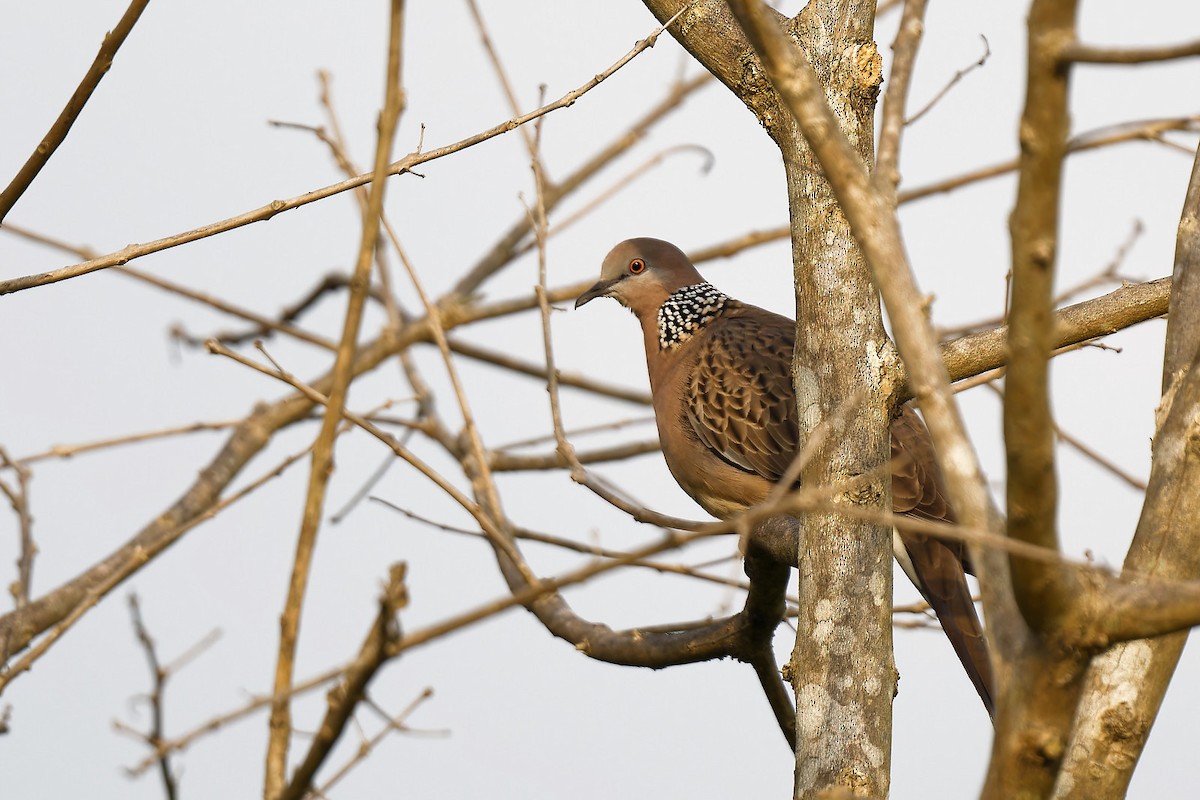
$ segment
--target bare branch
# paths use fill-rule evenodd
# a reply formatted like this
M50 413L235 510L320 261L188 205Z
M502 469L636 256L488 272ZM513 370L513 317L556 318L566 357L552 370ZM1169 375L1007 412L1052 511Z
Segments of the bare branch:
M207 493L220 490L216 485L217 467L224 467L230 452L228 446L187 495L169 511L158 517L118 550L74 579L25 607L0 617L0 663L27 646L36 635L50 631L20 659L5 665L0 674L0 692L39 658L88 611L114 588L194 527L211 518L278 476L310 452L309 448L286 458L274 468L223 500L204 503L199 509L190 508L189 500L207 500Z
M31 184L65 138L94 91L110 68L117 52L139 19L149 0L132 0L116 26L105 36L100 49L84 77L46 135L5 189L0 194L0 222Z
M404 582L407 566L402 562L390 567L388 582L379 603L379 612L354 661L345 669L340 683L328 695L329 706L305 757L277 797L281 800L299 800L307 794L317 771L336 744L358 704L363 700L367 686L389 657L389 653L402 638L396 614L408 603L407 587ZM398 1L394 9L401 7Z
M145 626L141 613L139 600L136 593L129 593L128 602L134 632L145 653L152 677L152 688L148 697L151 708L151 716L152 720L150 732L145 737L148 744L157 750L164 739L163 708L165 683L169 674L160 664L154 642ZM166 797L170 800L176 800L178 793L176 780L170 762L168 753L160 752L157 759Z
M589 215L624 190L630 188L637 180L648 176L654 168L664 163L669 156L682 153L694 153L702 156L705 160L701 167L701 173L709 172L715 159L712 153L706 148L696 144L682 144L663 149L653 155L602 190L571 214L547 229L546 238L553 238ZM535 239L514 250L514 257L535 250L537 244Z
M14 600L15 609L19 611L29 604L32 591L32 578L33 564L38 551L32 532L33 518L30 510L29 487L32 475L25 462L12 460L4 449L0 446L0 468L7 468L12 470L16 478L15 488L0 480L0 493L4 494L17 517L19 534L19 555L17 561L17 578L9 588Z
M913 124L929 112L942 99L948 94L951 89L969 73L983 66L991 55L990 46L986 37L981 34L980 37L984 46L984 51L978 60L965 68L958 70L938 93L922 108L903 122L905 126Z
M1065 431L1056 424L1055 431L1057 438L1077 451L1081 454L1113 475L1136 491L1145 492L1147 488L1146 482L1134 476L1109 459L1098 452L1081 440Z
M65 445L61 444L53 446L47 450L31 454L17 459L18 464L27 465L54 458L69 459L81 454L98 450L155 440L157 439L200 432L226 430L239 424L240 420L212 422L198 422L157 430L130 434L77 444Z
M750 232L706 248L692 250L688 255L690 261L696 265L706 261L727 258L748 249L771 242L787 239L790 235L790 226L785 225L778 228Z
M905 110L911 77L924 28L926 0L906 0L896 37L892 47L894 55L891 75L883 100L882 124L878 141L874 185L891 203L895 204L896 188L900 182L899 165L900 139L905 123Z
M372 174L364 174L285 200L276 200L260 208L198 228L142 244L131 245L104 256L49 272L33 274L0 282L0 295L11 293L76 277L95 271L125 264L137 258L261 221L269 220L277 214L371 183ZM569 106L609 77L639 54L652 47L664 28L659 28L611 66L556 100L524 115L506 121L462 140L429 151L412 153L388 166L387 176L411 172L414 167L461 151L508 132L544 115Z
M569 429L569 434L573 437L592 433L613 431L630 426L647 424L655 422L653 414L646 416L633 417L592 425L580 426ZM552 432L548 435L541 435L507 443L496 448L496 452L504 452L554 441L554 436ZM648 398L645 404L649 404Z
M514 527L512 533L516 539L550 545L574 552L605 558L625 558L630 554L626 551L614 550L520 527ZM640 560L627 563L632 567L648 569L664 574L674 574L747 591L751 585L747 582L725 578L700 571L697 565L671 564L656 561ZM381 497L371 497L372 500L413 520L442 531L487 540L486 535L477 530L471 530L436 521L399 506Z
M475 0L467 0L467 5L480 37L482 45L504 94L511 113L518 117L521 113L520 105L508 75L490 37L489 31ZM535 136L528 128L523 126L520 132L532 159L539 159L534 143ZM543 166L539 164L539 169L545 170Z
M547 187L545 201L548 213L564 199L644 138L652 127L677 108L695 91L710 82L711 75L702 74L672 86L666 97L607 146L598 151L582 165L560 182ZM531 225L527 215L523 214L485 256L472 267L455 285L452 294L466 296L475 292L483 282L500 270L512 260L531 232Z
M1189 57L1200 55L1200 39L1188 42L1154 47L1132 48L1106 47L1075 42L1066 47L1059 57L1065 62L1113 65L1137 65Z
M221 730L226 726L242 719L258 710L269 707L275 699L271 694L255 695L236 708L218 715L212 718L174 739L161 742L158 751L125 770L132 776L138 776L155 765L162 754L181 752L186 749L198 739ZM336 667L294 684L289 693L289 698L314 690L342 676L344 667Z
M1068 70L1061 69L1061 48L1074 38L1075 0L1036 0L1031 9L1029 22L1028 87L1020 129L1022 150L1016 205L1011 218L1013 285L1007 341L1010 354L1004 410L1004 430L1007 458L1008 534L1020 540L1057 550L1057 484L1055 472L1053 420L1050 408L1048 362L1054 344L1053 295L1062 168L1068 146ZM1010 564L1017 603L1027 623L1037 632L1054 631L1076 594L1064 572L1050 565L1014 559Z
M1129 473L1078 438L1068 433L1055 421L1054 432L1056 438L1137 491L1145 492L1147 487L1145 482L1134 477ZM994 383L990 382L986 385L1003 401L1005 395L1004 391Z
M1122 143L1138 141L1160 141L1163 132L1181 130L1191 131L1196 129L1197 117L1191 116L1124 123L1088 131L1071 138L1068 143L1068 153L1076 153ZM1014 172L1018 169L1019 161L1015 159L974 170L942 180L900 192L898 200L903 203L951 191L974 183Z
M1049 345L1056 349L1108 335L1148 320L1160 317L1166 313L1171 293L1171 278L1165 277L1147 283L1126 285L1105 295L1056 310L1053 315L1053 337ZM1001 327L959 338L942 346L941 354L952 380L959 380L1007 364L1005 345L1008 328ZM902 394L906 398L912 391Z
M268 335L275 330L331 351L336 350L336 345L330 341L288 324L299 316L299 311L285 310L280 320L273 320L212 295L193 290L159 276L126 267L112 267L116 272L176 295L208 306L224 313L255 323L258 328L245 338ZM41 244L90 260L99 257L92 248L73 244L6 222L0 229ZM328 275L313 293L329 291L334 280ZM187 341L186 335L176 328L175 335ZM347 279L343 276L337 276L340 280L339 286L345 286ZM307 299L302 302L311 303L315 298Z
M1127 256L1134 244L1145 230L1140 220L1135 220L1127 237L1117 248L1113 257L1104 268L1092 275L1059 292L1054 299L1054 305L1058 306L1091 289L1111 284L1140 283L1142 279L1127 278L1120 273ZM1003 305L1004 313L1000 315L973 323L950 328L938 327L939 337L948 338L1006 324L1009 301L1007 290ZM1011 288L1011 271L1006 277L1006 289Z
M432 688L427 687L404 709L398 714L387 718L385 727L374 736L362 743L354 756L349 759L326 781L320 787L313 790L318 796L326 796L330 789L343 778L351 770L367 758L378 744L389 734L396 731L411 731L404 723L419 705L433 696ZM364 700L371 709L376 707L368 696Z
M574 458L567 459L560 452L544 455L521 455L492 451L489 456L489 463L493 471L519 471L567 468L588 464L614 461L660 451L660 445L657 438L652 440L637 441L605 448L577 453Z
M547 295L547 271L546 246L548 225L546 202L546 178L540 155L542 126L538 124L535 129L536 133L530 143L531 165L536 193L536 202L533 208L528 210L537 247L538 269L538 282L535 288L540 313L543 349L546 366L547 390L553 434L556 442L556 455L564 462L574 476L582 476L584 469L566 435L562 418L559 390L559 377L555 362L551 331L551 307Z
M455 338L448 338L447 342L450 350L457 354L532 377L546 379L547 374L546 368L523 360L502 352L483 347ZM556 380L561 385L582 389L603 396L610 397L641 405L649 405L650 398L647 392L622 388L581 375L556 371Z

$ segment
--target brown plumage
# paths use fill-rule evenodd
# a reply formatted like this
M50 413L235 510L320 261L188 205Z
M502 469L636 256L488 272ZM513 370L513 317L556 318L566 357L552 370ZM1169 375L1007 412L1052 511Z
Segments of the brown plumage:
M597 297L612 297L633 311L641 324L658 430L666 463L679 485L708 512L722 519L763 500L788 468L801 445L791 370L795 331L794 321L728 297L709 286L682 252L667 242L641 237L618 244L604 260L599 281L576 300L576 308ZM962 543L909 533L894 536L896 558L932 607L989 713L993 711L993 681L986 641L964 576L971 568ZM936 521L953 521L929 434L916 412L906 405L892 425L892 492L895 512Z

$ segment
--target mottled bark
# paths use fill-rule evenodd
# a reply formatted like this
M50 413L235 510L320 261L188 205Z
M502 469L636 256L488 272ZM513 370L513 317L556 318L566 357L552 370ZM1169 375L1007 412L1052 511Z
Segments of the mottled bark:
M802 474L805 485L826 485L875 470L889 458L890 392L881 389L895 369L896 355L883 330L878 294L837 199L790 111L782 104L741 28L724 2L698 2L669 29L684 46L752 111L781 150L787 176L798 322L794 375L803 436L809 436L821 422L841 419ZM796 555L800 573L800 614L790 673L797 698L796 797L808 797L833 787L873 796L887 796L890 770L891 702L897 680L891 652L891 532L881 524L814 514L805 518ZM813 1L792 21L768 9L758 9L790 32L784 51L802 47L815 67L839 129L853 144L860 162L870 164L873 151L873 112L881 76L879 57L873 42L874 3ZM883 479L842 500L861 506L890 509L889 485ZM646 0L658 19L667 20L684 4Z

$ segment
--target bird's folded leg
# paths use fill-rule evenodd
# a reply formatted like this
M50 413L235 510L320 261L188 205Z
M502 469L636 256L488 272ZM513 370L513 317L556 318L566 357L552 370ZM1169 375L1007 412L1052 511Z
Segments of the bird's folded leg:
M740 644L735 655L738 659L752 666L784 736L793 751L796 745L795 707L792 703L792 690L783 679L775 659L773 644L775 630L786 613L786 592L792 568L787 560L782 561L759 547L760 543L778 543L789 538L795 543L796 520L785 517L768 519L759 524L747 541L744 569L751 583L744 607L738 616L742 618Z
M747 556L754 554L775 563L795 568L797 562L799 534L801 522L798 518L786 516L768 518L751 529L745 543L744 549ZM749 562L747 568L748 572L750 568Z

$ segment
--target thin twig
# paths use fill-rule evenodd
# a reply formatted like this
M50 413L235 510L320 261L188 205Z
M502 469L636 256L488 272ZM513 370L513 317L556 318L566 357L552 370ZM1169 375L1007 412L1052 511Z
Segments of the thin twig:
M7 468L12 470L16 477L15 489L0 480L0 493L4 494L17 517L19 533L19 555L16 563L18 568L17 579L10 587L16 611L24 608L29 602L31 596L33 563L38 551L32 532L33 518L30 509L29 484L32 479L32 473L24 462L12 460L4 448L0 446L0 468Z
M99 270L125 264L137 258L254 223L271 219L276 214L294 209L370 183L373 179L372 174L364 174L285 200L276 200L264 206L224 220L142 244L134 244L95 259L51 271L0 281L0 295L6 294L73 278ZM660 27L609 67L556 100L524 115L506 121L459 141L428 151L411 153L388 166L386 172L388 176L411 172L413 167L456 153L508 132L544 115L571 105L655 43L666 27Z
M1065 47L1060 56L1064 62L1069 62L1110 65L1136 65L1163 61L1200 55L1200 39L1178 44L1136 48L1105 47L1076 42Z
M551 212L558 204L642 139L652 127L677 108L694 92L712 81L710 73L701 73L693 78L674 84L661 101L614 140L587 159L581 166L557 183L547 187L546 210ZM478 290L480 285L512 261L518 248L526 241L531 232L529 216L523 213L510 228L484 256L454 286L450 295L469 296Z
M626 551L613 550L515 526L512 531L515 538L548 545L575 552L602 558L625 558L630 554ZM628 563L632 567L648 569L661 573L678 575L741 590L749 589L749 582L723 577L700 571L701 565L667 564L655 561L640 560ZM481 531L468 529L436 521L377 496L371 496L371 500L424 525L446 532L483 539L487 538Z
M546 205L546 181L540 157L541 135L542 128L540 124L535 127L535 134L531 147L531 165L536 193L536 202L533 208L528 210L537 246L538 264L538 284L534 287L539 306L551 420L556 444L556 453L568 466L573 477L582 476L584 469L564 431L559 392L559 377L555 364L550 323L551 308L547 296L547 256L546 249L548 224Z
M164 737L163 715L164 691L169 673L160 664L154 642L145 626L137 594L132 592L128 595L128 604L135 635L144 650L152 677L152 688L148 698L150 704L152 721L150 731L146 736L146 741L157 750ZM170 763L169 754L161 752L157 759L166 797L170 800L176 800L178 795L176 779Z
M286 309L280 320L273 320L217 297L188 288L165 278L128 267L112 267L116 272L176 295L211 307L221 312L256 324L257 328L243 338L249 339L278 331L331 351L336 349L335 343L289 324L300 314ZM93 248L74 244L6 222L0 229L37 243L89 260L99 257ZM176 338L192 343L187 335L178 326L172 331ZM325 285L334 282L328 275L318 288L320 292L329 291L332 287ZM347 280L344 276L338 276L341 280L340 285L345 285Z
M587 434L615 431L628 426L652 423L656 420L653 415L649 415L572 428L567 431L570 437L575 438ZM511 442L496 447L494 452L505 452L555 441L553 433L537 436ZM648 398L646 404L649 404Z
M115 271L169 292L209 306L223 313L254 323L257 327L253 333L255 337L279 332L329 351L336 351L336 344L324 337L311 333L291 324L285 319L277 321L214 296L193 290L176 283L142 271L127 267L117 267ZM188 339L179 325L171 331L177 339Z
M991 55L990 45L985 35L979 34L985 50L977 61L956 72L947 83L929 102L913 115L904 120L904 126L912 125L927 113L948 94L951 89L969 73L983 66Z
M139 776L156 764L161 754L166 753L181 752L202 737L217 732L228 725L243 719L256 711L270 706L277 699L270 694L254 695L238 707L213 717L174 739L160 743L159 751L145 758L141 761L125 770L131 776ZM292 697L312 691L340 677L345 669L344 665L323 672L294 684L287 696Z
M396 715L387 717L385 727L372 737L363 741L353 756L337 769L330 778L313 791L319 796L324 796L355 767L367 759L373 751L386 736L394 732L410 732L404 721L424 702L433 696L433 689L427 687L404 709ZM369 708L376 709L375 705L368 697L364 699Z
M284 459L272 469L228 497L212 504L202 512L171 528L158 539L154 548L147 547L137 551L137 557L120 563L110 571L103 573L104 577L94 583L60 620L18 660L7 665L0 673L0 692L19 675L27 670L89 610L113 589L174 541L191 529L213 517L280 475L311 451L309 447Z
M391 565L388 582L380 599L378 613L355 659L345 670L340 684L329 693L329 706L304 758L278 796L278 800L299 800L308 793L317 771L331 752L364 695L368 685L386 661L395 655L391 653L402 636L397 614L407 605L408 596L405 582L406 566L403 562ZM393 7L395 14L402 10L403 0L394 0Z
M625 557L608 561L595 562L556 578L543 580L523 590L486 603L406 635L390 649L389 656L393 657L409 649L429 643L441 637L482 621L518 605L528 605L544 595L587 581L596 576L622 567L634 561L645 559L666 551L685 546L693 541L713 535L707 532L669 533L655 543L631 552ZM178 751L192 744L195 740L278 700L272 696L260 696L252 699L238 708L214 718L175 740L164 744L165 750ZM292 687L287 696L312 690L342 676L347 667L340 667L326 671ZM147 769L148 763L144 761L133 768L136 773Z
M688 253L689 260L694 264L699 264L707 261L731 257L745 250L775 241L786 240L790 235L790 227L786 225L772 229L759 231L752 231L709 247L695 250Z
M492 41L486 24L475 0L467 0L467 5L481 40L482 45L504 94L511 113L515 116L521 115L521 107L507 72ZM521 134L531 158L539 159L534 142L535 136L525 127L521 127ZM544 169L543 165L538 167Z
M1007 366L1004 365L982 372L952 384L953 391L957 394L998 380L1006 374ZM1101 347L1100 338L1078 342L1057 348L1051 353L1052 358L1068 353L1091 347Z
M30 185L68 134L76 120L102 79L108 72L119 49L140 17L149 0L132 0L116 26L105 36L99 51L82 80L45 136L9 184L0 194L0 222L4 218Z
M1094 288L1114 283L1132 283L1140 281L1121 274L1121 270L1128 255L1133 246L1144 231L1144 227L1140 220L1135 220L1127 237L1116 249L1113 257L1105 267L1094 274L1059 292L1053 300L1054 306L1060 306L1080 294ZM1009 305L1007 295L1011 287L1011 271L1006 279L1006 297L1004 305L1005 310L1004 314L963 325L936 329L941 340L1006 324Z
M447 342L451 351L463 356L532 377L547 379L547 368L504 353L467 342L461 339L448 337ZM641 405L649 405L650 395L643 391L622 388L580 374L559 372L556 379L559 384L588 391L600 395L614 398Z
M30 454L17 459L18 464L27 465L54 458L68 459L84 453L110 448L199 432L226 430L240 424L240 419L231 421L199 422L152 431L147 431L77 444L63 445L55 445L46 450Z
M1060 441L1069 446L1094 463L1134 489L1144 493L1147 489L1146 482L1135 477L1107 458L1078 438L1068 433L1055 421L1054 426L1054 434ZM988 388L1003 401L1005 392L993 383L987 383Z
M1072 137L1068 142L1067 152L1071 154L1133 141L1157 141L1164 131L1194 131L1200 117L1188 116L1126 123L1098 128ZM1019 159L1013 159L1004 162L972 170L965 173L900 192L897 197L900 204L952 191L985 180L1015 172L1019 166Z
M342 407L342 416L350 423L359 427L390 448L392 452L410 464L470 514L499 546L511 550L511 546L489 516L443 476L400 444L398 440L365 418ZM298 390L314 404L328 405L329 399L312 387L300 381L292 374L263 366L211 339L207 348L214 354L224 356L261 373L289 384Z
M331 78L327 72L321 70L319 77L321 87L320 100L330 125L331 133L327 135L323 129L317 129L317 134L330 148L337 164L349 178L358 172L349 153L338 114L332 97ZM427 430L435 411L432 393L417 369L410 350L404 349L397 353L397 358L403 372L413 390L417 408L417 425L411 427L400 436L399 444L405 447L412 434L421 429ZM411 318L400 305L383 248L376 248L376 267L380 279L382 300L390 328L398 332ZM369 495L374 486L385 476L395 462L394 458L386 457L377 468L342 507L330 517L332 523L338 524ZM402 249L398 235L387 217L381 219L384 230L395 251L402 256ZM358 188L354 195L365 213L367 197L364 190Z
M669 532L656 542L633 551L623 557L607 561L599 560L556 578L535 580L527 587L407 635L393 647L395 654L426 644L450 633L488 618L516 606L527 606L537 599L572 585L580 584L597 576L666 551L676 549L713 534L706 532Z
M554 453L542 455L521 455L492 451L489 455L489 466L494 472L544 470L562 468L574 468L585 464L610 462L661 451L661 447L657 438L650 440L629 442L604 448L576 453L571 456L563 456L561 444L557 445Z
M554 238L573 225L588 216L624 190L630 188L636 181L649 175L654 168L664 163L669 156L680 153L695 152L706 158L701 168L701 173L708 173L716 159L710 150L697 144L682 144L666 148L656 153L599 192L575 211L548 228L545 235L546 239ZM536 239L527 242L513 251L514 257L530 252L537 247ZM543 198L544 205L548 198Z
M897 187L900 181L899 167L900 141L904 127L907 123L904 116L912 73L923 33L926 0L906 0L897 33L892 47L894 55L891 75L883 99L882 123L879 139L874 184L891 205L895 203Z

